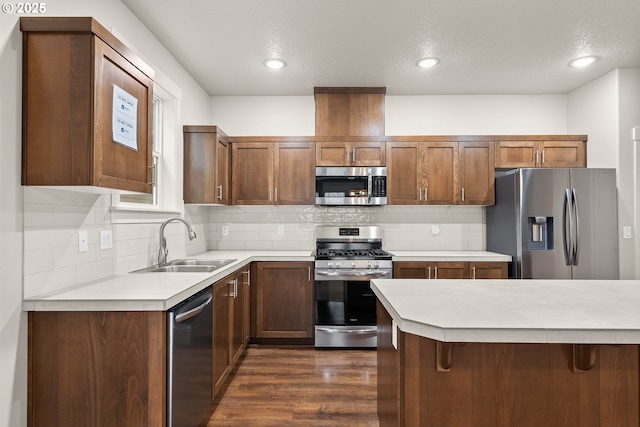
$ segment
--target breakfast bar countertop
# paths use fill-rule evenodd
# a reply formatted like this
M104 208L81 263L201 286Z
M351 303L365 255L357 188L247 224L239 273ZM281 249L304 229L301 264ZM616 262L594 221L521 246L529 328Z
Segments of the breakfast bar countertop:
M640 344L640 281L636 280L455 280L373 279L371 288L401 331L444 342L497 342L532 343Z

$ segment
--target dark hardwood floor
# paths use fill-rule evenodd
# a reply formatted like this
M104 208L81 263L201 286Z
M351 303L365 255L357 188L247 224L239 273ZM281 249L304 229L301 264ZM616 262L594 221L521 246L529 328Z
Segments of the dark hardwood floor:
M313 348L283 348L249 347L240 366L227 382L224 396L215 399L207 427L224 426L378 426L376 395L376 352L372 350L317 350Z

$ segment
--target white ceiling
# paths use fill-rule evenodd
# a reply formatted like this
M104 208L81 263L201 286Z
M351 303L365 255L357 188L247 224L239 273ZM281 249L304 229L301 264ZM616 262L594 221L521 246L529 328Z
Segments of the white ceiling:
M640 0L188 0L122 0L180 62L210 95L312 95L314 86L342 86L387 87L387 95L454 94L564 94L616 68L640 68ZM600 60L587 69L572 69L567 64L572 58L589 54L598 55ZM269 57L280 57L289 64L284 69L276 71L265 68L262 61ZM442 61L433 69L420 69L415 66L417 59L434 55Z

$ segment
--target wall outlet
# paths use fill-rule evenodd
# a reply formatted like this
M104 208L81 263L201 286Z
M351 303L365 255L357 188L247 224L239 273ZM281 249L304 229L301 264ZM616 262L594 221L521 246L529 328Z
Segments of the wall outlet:
M112 248L112 231L110 230L104 230L100 231L100 248L101 250L110 249Z
M280 224L278 224L277 227L277 234L281 236L284 235L284 225Z
M88 232L85 230L80 230L78 236L79 253L80 252L87 252L88 250Z
M623 229L623 238L626 239L631 239L632 237L632 231L631 226L624 226Z
M227 236L229 233L228 227L227 225L223 225L221 229L221 232L223 236Z

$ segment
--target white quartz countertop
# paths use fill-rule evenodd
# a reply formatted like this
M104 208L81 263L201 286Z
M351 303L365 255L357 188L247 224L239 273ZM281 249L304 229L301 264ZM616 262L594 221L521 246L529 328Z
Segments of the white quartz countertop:
M189 273L181 272L169 273L135 272L107 278L58 291L29 298L23 301L23 311L164 311L253 261L314 261L311 251L209 251L196 256L189 256L190 259L236 259L236 261L209 273Z
M372 288L401 331L445 342L500 342L600 344L640 344L640 281L632 280L425 280L403 279L373 279Z
M463 261L478 262L511 262L511 256L487 251L401 251L391 250L393 261L429 261L436 262L440 261L447 262Z
M127 310L164 311L253 261L314 261L313 251L307 251L211 251L187 258L200 259L236 259L235 262L209 273L187 273L183 272L169 273L134 273L114 276L57 291L28 298L23 301L23 311L123 311ZM393 261L511 261L509 256L483 251L393 251Z

